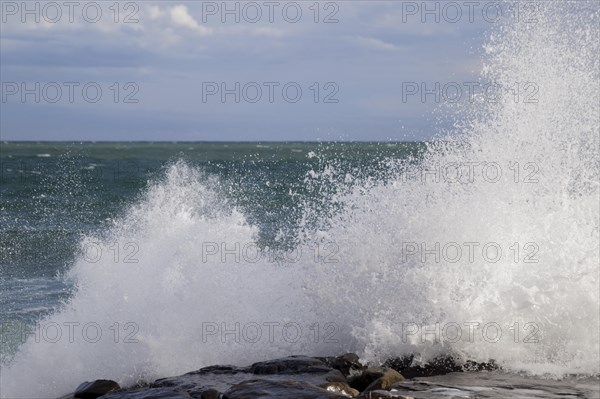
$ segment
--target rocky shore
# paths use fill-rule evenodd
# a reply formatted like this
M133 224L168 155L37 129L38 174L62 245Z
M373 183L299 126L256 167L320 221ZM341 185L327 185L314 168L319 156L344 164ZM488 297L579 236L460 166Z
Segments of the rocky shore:
M481 364L469 362L458 365L452 358L442 358L423 366L413 366L413 359L409 357L389 360L379 367L364 366L357 355L349 353L336 357L317 357L295 356L256 363L247 367L225 366L210 366L179 376L159 379L153 382L123 389L115 382L110 380L98 380L82 383L73 393L59 398L104 399L255 399L267 398L282 399L353 398L366 399L389 398L514 398L562 398L569 397L592 398L598 397L598 379L567 381L542 380L501 373L493 362Z

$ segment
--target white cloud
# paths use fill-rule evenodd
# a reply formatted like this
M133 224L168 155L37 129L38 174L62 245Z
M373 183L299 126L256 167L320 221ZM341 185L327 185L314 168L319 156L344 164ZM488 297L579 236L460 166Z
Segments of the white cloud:
M212 33L212 30L206 27L199 25L197 21L188 13L188 8L184 5L176 5L170 9L170 15L172 22L179 26L185 27L206 35Z
M395 9L397 5L393 3L394 9L387 10L384 14L375 15L370 23L373 28L380 29L386 29L394 32L407 34L413 36L431 37L439 35L447 35L456 36L460 34L455 24L444 20L436 23L432 16L423 23L419 15L412 15L409 17L403 14L402 10ZM460 24L464 30L465 25L472 25L474 24Z
M358 44L371 48L380 50L391 51L395 51L401 49L394 44L386 42L377 38L360 36L356 36L355 39Z
M148 7L148 12L150 19L155 20L161 18L163 14L163 12L159 6L155 6L153 5Z
M284 36L284 32L280 29L272 27L257 27L251 31L251 34L258 36L261 36L277 38Z
M272 38L280 38L285 36L285 31L279 28L267 26L245 26L241 24L236 24L232 26L231 25L220 28L217 32L221 34L233 36L252 36Z

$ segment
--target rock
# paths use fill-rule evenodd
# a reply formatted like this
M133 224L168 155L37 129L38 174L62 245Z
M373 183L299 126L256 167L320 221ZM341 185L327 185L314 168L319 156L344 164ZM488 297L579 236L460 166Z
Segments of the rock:
M230 366L210 366L178 376L176 376L158 379L151 383L148 387L150 389L170 387L185 391L189 395L194 398L200 398L205 391L211 390L222 391L243 380L253 378L253 375L249 372L248 368L241 368Z
M215 365L211 366L205 367L195 371L189 372L183 375L211 374L228 374L247 373L249 372L248 368L232 366L230 365Z
M262 376L262 380L292 380L317 386L333 386L332 383L342 383L347 384L346 377L338 370L331 368L323 361L319 359L305 356L292 356L290 357L255 363L248 369L256 375Z
M411 399L415 399L411 396L402 395L398 393L382 390L374 390L372 391L366 392L357 397L357 399L381 399L390 398Z
M387 389L397 382L402 381L405 379L401 374L391 368L379 367L367 368L362 374L355 377L350 380L350 386L362 392L376 390Z
M315 358L304 356L290 356L290 357L255 363L249 367L250 371L251 372L258 375L281 374L307 373L314 372L325 372L330 369L322 360Z
M105 394L119 390L120 388L119 384L114 381L110 380L104 380L103 379L90 382L86 381L78 386L73 395L74 398L87 399L95 399Z
M470 360L466 361L462 368L462 371L493 371L501 369L494 359L489 360L491 361L485 362L477 362Z
M471 369L488 370L493 369L494 363L482 363L468 362L464 366L460 364L459 360L451 356L440 356L424 364L415 364L414 355L410 355L399 358L389 359L384 363L384 367L389 367L399 372L404 376L409 379L418 377L442 375L454 372L462 371L466 365L465 371Z
M348 353L337 357L317 358L322 361L329 366L340 371L346 378L353 374L361 371L367 368L361 364L358 355L352 353Z
M498 398L513 398L516 391L523 397L555 397L600 398L597 379L554 381L503 373L481 372L498 367L493 361L482 363L459 361L452 363L446 358L425 366L417 365L413 358L395 359L394 366L419 373L439 372L459 366L462 372L403 380L402 375L386 367L369 368L352 377L349 384L343 372L349 371L352 376L360 364L354 354L348 354L338 357L318 358L296 356L256 363L250 367L212 366L178 376L163 378L150 383L144 382L126 389L120 389L115 382L104 380L82 383L75 393L65 395L59 399L89 398L112 399L311 399L336 399L353 397L357 399L412 398L446 399L456 397L484 396ZM118 389L104 395L95 388Z
M299 384L322 390L329 390L329 394L337 393L339 397L354 397L356 393L347 383L345 376L338 370L330 367L323 361L316 358L304 356L293 356L289 357L256 363L249 367L221 366L213 366L207 367L181 375L158 379L148 385L135 387L112 394L109 399L191 398L204 399L220 398L220 392L224 392L241 383L248 380L255 380L259 375L264 384L277 383L293 380Z
M218 391L214 389L208 389L201 393L200 399L219 399L221 395L222 394Z
M163 387L165 388L152 388L146 387L144 388L139 388L134 390L130 390L112 393L102 397L101 399L190 399L192 396L188 393L182 390L175 388Z
M239 383L223 394L223 399L258 399L262 398L279 399L338 399L348 397L337 393L329 392L322 388L307 383L295 381L250 380Z
M350 387L347 382L328 382L319 385L319 387L331 392L337 393L343 395L347 397L356 397L361 393L355 389Z
M392 385L392 390L398 394L413 396L422 392L438 391L443 387L431 383L426 381L420 381L417 379L415 380L407 380L398 382Z
M324 374L319 374L319 377L323 379L327 382L335 382L346 383L347 385L347 380L339 370L330 370L330 371ZM316 378L307 378L314 381L318 380ZM316 384L319 385L321 384Z

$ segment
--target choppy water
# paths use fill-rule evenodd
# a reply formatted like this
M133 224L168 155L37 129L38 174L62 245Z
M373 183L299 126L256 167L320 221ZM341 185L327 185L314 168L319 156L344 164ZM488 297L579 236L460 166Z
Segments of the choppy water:
M571 3L546 2L536 25L507 23L497 27L488 41L482 77L512 88L516 82L537 82L540 101L526 103L504 95L497 102L484 101L458 115L455 134L430 144L331 144L95 144L89 145L3 144L2 247L3 354L11 364L2 369L3 395L45 396L67 392L83 380L104 377L124 383L177 374L211 364L242 364L289 354L325 355L353 351L375 362L403 353L416 353L423 362L445 352L475 362L493 359L505 370L553 378L568 376L597 376L600 372L599 257L599 71L598 8ZM30 323L45 314L11 361L22 334L21 322Z
M32 308L31 317L37 317L41 308L58 302L49 300L63 282L56 276L70 269L78 254L78 244L83 236L104 232L133 205L154 182L162 178L166 170L183 166L199 170L211 177L225 200L245 211L253 223L260 227L258 240L262 246L287 244L276 235L282 231L295 232L301 218L301 202L320 199L320 193L305 186L304 180L308 173L317 170L330 161L349 171L365 175L382 173L381 161L387 157L403 158L421 153L425 145L418 143L363 143L359 144L261 143L16 143L2 143L2 241L1 264L4 301L3 319L12 313L27 314L28 307ZM27 295L13 294L27 289L29 282L32 292ZM307 155L320 153L319 158Z

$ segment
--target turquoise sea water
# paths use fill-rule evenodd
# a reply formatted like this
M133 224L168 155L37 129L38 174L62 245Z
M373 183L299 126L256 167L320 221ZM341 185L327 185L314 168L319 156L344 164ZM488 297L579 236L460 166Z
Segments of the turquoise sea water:
M7 323L24 322L31 326L40 317L47 314L68 298L72 286L61 278L80 254L79 243L82 237L105 229L136 200L152 181L159 180L168 165L182 161L218 179L219 188L225 199L241 209L252 223L260 226L259 245L285 246L294 240L303 205L310 201L319 201L331 193L322 188L307 187L304 181L310 171L316 172L334 163L341 170L375 177L385 172L382 162L386 159L417 157L424 147L423 143L277 143L210 142L202 143L57 143L3 142L0 148L0 161L2 166L0 206L0 282L1 286L0 319ZM3 342L4 356L14 351L15 345L6 338Z

